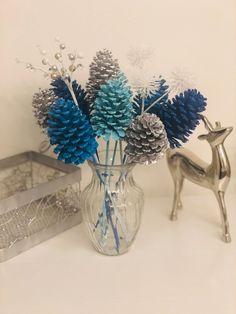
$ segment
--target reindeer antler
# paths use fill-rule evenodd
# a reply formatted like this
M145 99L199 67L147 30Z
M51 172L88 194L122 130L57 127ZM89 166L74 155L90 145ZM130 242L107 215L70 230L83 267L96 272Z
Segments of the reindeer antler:
M216 128L220 128L221 126L221 122L217 121L215 122Z
M206 116L205 116L201 114L200 115L200 116L204 123L206 129L210 132L214 129L213 125L211 123Z

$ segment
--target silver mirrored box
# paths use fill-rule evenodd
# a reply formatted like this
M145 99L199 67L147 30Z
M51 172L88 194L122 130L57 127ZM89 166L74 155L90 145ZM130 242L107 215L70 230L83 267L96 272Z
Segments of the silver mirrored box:
M0 262L5 261L32 247L81 222L81 212L79 206L81 172L80 168L65 164L50 157L34 152L26 152L1 160L0 161Z

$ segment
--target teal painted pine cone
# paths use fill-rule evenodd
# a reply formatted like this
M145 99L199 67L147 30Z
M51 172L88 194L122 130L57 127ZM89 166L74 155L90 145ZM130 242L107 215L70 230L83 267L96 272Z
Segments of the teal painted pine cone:
M133 109L131 101L132 92L125 82L127 82L124 76L120 75L117 79L113 79L108 81L105 85L102 85L94 104L94 110L92 111L91 124L97 135L103 137L104 140L107 141L111 138L115 140L123 139L125 135L126 128L130 125L133 115Z

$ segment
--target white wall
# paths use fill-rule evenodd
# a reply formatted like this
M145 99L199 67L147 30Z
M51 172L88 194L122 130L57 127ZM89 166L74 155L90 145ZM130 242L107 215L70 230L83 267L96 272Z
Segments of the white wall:
M184 67L193 73L197 82L196 86L208 99L208 106L207 115L212 121L219 120L226 126L230 125L235 126L236 114L236 2L232 0L147 0L143 1L137 0L102 0L98 1L92 0L81 1L77 0L42 0L38 1L30 0L1 0L0 11L0 60L1 64L0 95L0 158L22 151L32 149L36 150L43 137L33 118L31 107L31 101L32 95L39 86L47 86L48 82L43 79L39 73L28 72L14 62L15 57L37 64L41 62L35 45L39 44L50 52L55 52L54 36L60 35L69 47L84 51L85 57L84 63L85 67L78 78L81 83L85 84L88 73L88 65L92 57L98 49L108 47L120 60L120 64L123 69L127 69L127 63L126 54L131 46L149 46L155 48L156 56L153 62L153 72L167 74L177 67ZM171 180L164 161L160 161L159 165L137 169L137 178L145 187L147 193L167 194L171 191ZM192 138L188 146L208 160L211 156L207 145L196 140L196 135L204 130L201 126ZM226 143L234 171L236 162L236 129ZM189 185L186 192L203 192ZM88 177L85 169L84 176Z

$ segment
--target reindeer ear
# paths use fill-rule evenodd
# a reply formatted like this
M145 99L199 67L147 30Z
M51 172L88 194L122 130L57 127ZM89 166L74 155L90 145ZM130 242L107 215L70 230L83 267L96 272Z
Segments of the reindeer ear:
M208 136L208 134L202 134L204 135L199 135L198 138L200 140L206 140Z

